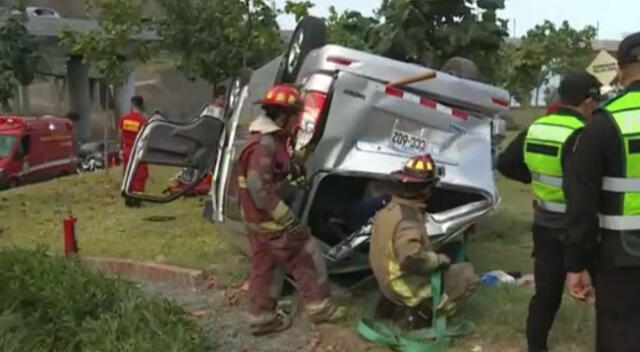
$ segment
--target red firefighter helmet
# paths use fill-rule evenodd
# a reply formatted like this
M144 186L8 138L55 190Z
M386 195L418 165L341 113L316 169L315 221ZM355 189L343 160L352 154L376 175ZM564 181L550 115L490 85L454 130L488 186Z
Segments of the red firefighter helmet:
M289 109L299 109L301 105L301 95L298 89L292 86L288 85L276 85L269 91L264 99L260 103L264 106L276 106Z
M403 169L392 173L393 178L403 183L433 184L437 182L439 178L435 162L431 155L427 154L427 155L416 156L408 160Z

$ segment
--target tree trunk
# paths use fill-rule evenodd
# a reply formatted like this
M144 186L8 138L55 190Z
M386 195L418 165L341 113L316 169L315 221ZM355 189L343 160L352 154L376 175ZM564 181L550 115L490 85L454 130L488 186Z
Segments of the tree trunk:
M248 59L247 57L249 52L251 48L251 42L252 24L252 20L251 5L250 0L245 0L245 4L247 12L247 33L246 37L247 39L245 47L243 53L242 64L242 68L247 67L247 63Z
M108 108L104 123L103 131L104 151L103 153L105 170L107 177L109 177L109 167L108 144L109 130L111 122L111 116L114 112L115 114L114 109ZM107 106L109 107L109 96L107 93Z
M21 92L21 107L22 113L23 115L27 115L31 114L31 103L30 96L29 85L22 85L18 88Z
M2 108L3 112L8 114L12 112L12 109L10 101L8 100L3 99L0 103L0 104Z

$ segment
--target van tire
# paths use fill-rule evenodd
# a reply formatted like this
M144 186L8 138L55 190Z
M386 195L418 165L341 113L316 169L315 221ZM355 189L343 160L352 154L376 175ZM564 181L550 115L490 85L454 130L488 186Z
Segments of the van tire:
M20 186L20 183L18 179L14 178L12 179L10 179L7 185L7 189L9 189L16 188Z
M276 84L289 83L295 83L301 68L306 58L310 52L327 44L327 30L325 22L321 19L316 17L304 17L298 24L283 56L281 65L276 78Z
M226 109L225 108L224 118L226 122L232 115L235 111L238 106L241 91L244 86L248 85L251 79L253 74L253 70L249 68L243 68L235 79L231 81L225 103Z
M461 57L454 57L450 59L442 66L441 71L448 74L464 79L476 81L480 81L480 74L479 70L477 66L472 60Z

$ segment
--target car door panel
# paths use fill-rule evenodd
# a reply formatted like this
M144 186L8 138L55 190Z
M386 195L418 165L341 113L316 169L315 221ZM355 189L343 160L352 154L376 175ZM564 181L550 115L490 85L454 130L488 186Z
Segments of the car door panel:
M209 116L201 116L184 123L172 121L156 112L149 119L138 136L126 170L122 188L123 195L127 197L152 202L170 202L184 195L204 179L212 167L218 155L220 139L224 137L225 123L223 119ZM134 176L139 168L144 164L153 165L180 167L193 174L192 183L182 191L161 197L134 193L131 189Z

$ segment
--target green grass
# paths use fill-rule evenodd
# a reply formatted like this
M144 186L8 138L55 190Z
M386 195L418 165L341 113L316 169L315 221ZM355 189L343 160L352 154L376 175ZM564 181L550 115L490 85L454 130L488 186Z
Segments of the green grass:
M0 303L0 350L8 352L35 351L65 351L73 352L96 351L134 351L138 352L167 351L210 351L215 347L202 329L180 308L170 301L149 298L132 284L119 280L110 279L90 271L78 262L48 257L44 251L17 250L4 248L0 250Z
M110 180L102 173L65 178L0 193L0 213L4 217L0 227L0 245L15 245L25 247L48 246L56 253L62 252L62 222L69 204L78 218L79 244L83 253L155 261L209 270L225 283L238 283L247 276L248 268L228 245L223 234L216 232L215 227L203 219L201 201L194 199L181 200L165 205L150 205L137 211L125 208L119 194L119 171L112 171ZM494 270L532 272L532 248L531 231L532 205L529 187L501 178L499 184L503 202L499 210L480 224L478 235L471 241L470 252L479 272ZM533 293L532 289L515 287L483 287L461 310L462 314L476 324L478 332L474 336L458 341L459 351L468 351L476 345L484 346L484 351L522 351L525 344L524 329L529 299ZM593 325L592 310L574 302L567 295L551 336L554 351L588 351L592 345ZM516 111L516 120L524 127L541 114L540 110ZM151 216L176 216L175 220L167 222L150 222L143 219ZM169 175L159 175L151 186L156 189L164 187ZM350 321L370 308L352 305ZM510 133L507 142L516 135L515 131Z
M61 178L48 182L17 188L0 193L0 213L2 217L0 224L0 245L33 248L46 245L53 253L63 253L63 221L70 209L78 220L77 227L79 246L82 254L119 257L137 260L146 260L207 270L235 283L245 276L248 268L238 265L240 257L228 247L223 237L217 233L215 227L202 217L202 199L185 199L163 205L148 204L143 209L130 209L125 207L119 192L121 170L111 170L109 179L104 172ZM159 189L167 184L169 176L162 174L151 179L148 187ZM148 221L154 217L175 217L174 220L163 222Z

